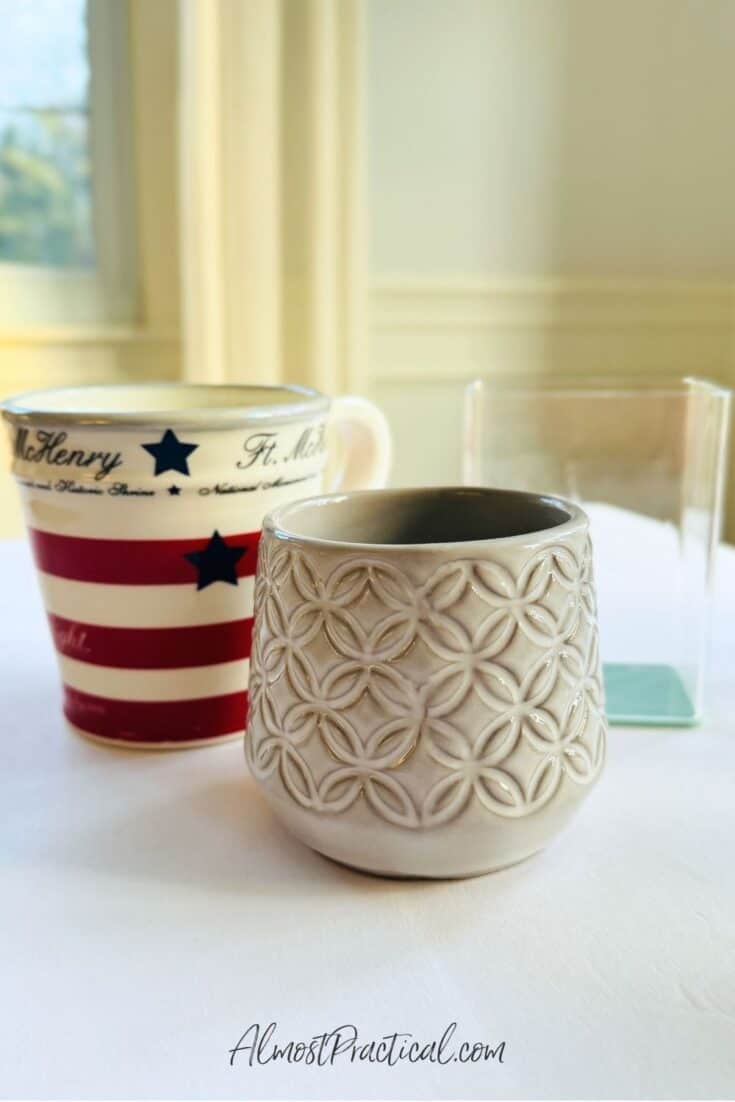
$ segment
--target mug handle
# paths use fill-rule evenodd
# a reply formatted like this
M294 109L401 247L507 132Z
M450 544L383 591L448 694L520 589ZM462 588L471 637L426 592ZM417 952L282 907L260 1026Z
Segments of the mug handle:
M328 422L331 455L328 464L326 481L330 491L347 491L361 489L377 489L385 486L391 465L392 449L391 435L387 420L378 406L365 398L354 396L341 396L332 400Z

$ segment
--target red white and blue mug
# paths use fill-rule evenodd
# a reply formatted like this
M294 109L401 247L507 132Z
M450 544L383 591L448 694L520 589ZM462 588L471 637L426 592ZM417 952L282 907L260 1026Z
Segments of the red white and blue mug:
M383 414L369 401L352 397L332 399L306 388L167 384L58 388L16 396L1 406L12 437L13 462L61 672L66 718L83 735L118 745L171 748L207 744L238 737L245 728L256 558L263 516L277 505L330 488L376 488L385 483L390 461L390 434Z

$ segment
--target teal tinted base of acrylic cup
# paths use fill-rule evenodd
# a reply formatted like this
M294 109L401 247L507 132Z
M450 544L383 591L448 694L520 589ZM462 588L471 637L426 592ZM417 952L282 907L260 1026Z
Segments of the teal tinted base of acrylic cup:
M603 663L603 674L605 686L607 715L610 724L660 726L693 726L701 720L679 675L672 667L665 665L642 664Z

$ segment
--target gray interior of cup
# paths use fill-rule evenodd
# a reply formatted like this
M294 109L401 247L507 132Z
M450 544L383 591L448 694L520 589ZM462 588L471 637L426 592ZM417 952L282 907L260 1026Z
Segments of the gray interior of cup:
M570 519L570 514L556 500L535 495L488 489L458 489L383 491L299 504L286 509L280 516L279 529L296 537L324 539L351 543L416 545L498 539L530 534L559 526Z

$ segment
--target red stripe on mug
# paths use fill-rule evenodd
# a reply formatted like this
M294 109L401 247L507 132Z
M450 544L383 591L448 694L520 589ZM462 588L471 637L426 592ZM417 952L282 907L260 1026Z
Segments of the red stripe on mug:
M213 537L183 540L144 540L98 539L55 534L30 528L29 532L37 566L41 571L70 580L105 584L138 585L196 584L200 575L197 566L185 557L188 553L205 551ZM244 552L232 566L237 577L253 576L256 572L257 548L260 536L259 532L223 536L224 543L230 548L245 548Z
M198 626L144 629L111 627L77 622L49 613L49 621L56 648L62 654L89 664L127 669L170 669L205 666L248 658L251 650L252 618Z
M64 713L71 723L85 732L127 742L151 743L162 742L183 742L213 738L235 733L245 728L247 716L247 691L214 697L174 701L136 702L114 700L85 693L64 685Z

